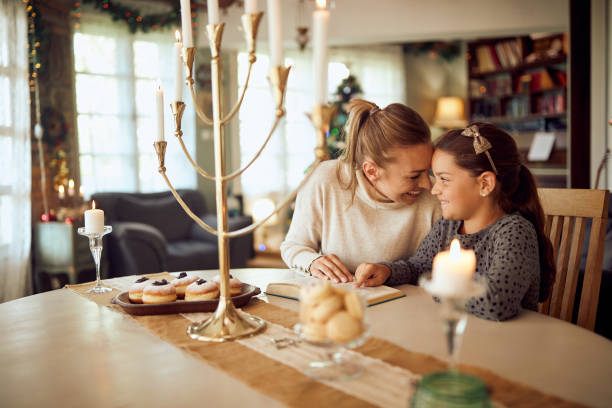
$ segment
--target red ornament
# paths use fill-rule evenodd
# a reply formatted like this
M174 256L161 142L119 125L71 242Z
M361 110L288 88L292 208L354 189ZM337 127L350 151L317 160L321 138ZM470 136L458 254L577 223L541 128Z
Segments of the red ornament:
M153 25L152 28L154 30L158 29L157 28L157 25Z
M141 22L142 21L142 17L140 16L139 15L136 19L137 22Z
M68 224L72 224L73 222L72 218L71 217L67 217L65 220L65 223Z
M108 9L109 6L108 3L105 3L103 6L104 9Z
M75 2L74 5L75 9L76 8L80 7L80 3L79 2Z

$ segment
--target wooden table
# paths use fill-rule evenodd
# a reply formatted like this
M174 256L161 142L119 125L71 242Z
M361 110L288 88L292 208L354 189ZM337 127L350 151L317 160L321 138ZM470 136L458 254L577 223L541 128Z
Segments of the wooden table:
M198 359L161 340L131 319L105 307L100 307L66 288L0 304L0 405L8 407L35 406L174 407L197 402L198 406L243 406L245 402L254 407L274 407L280 404ZM598 335L560 320L525 310L517 319L498 324L470 316L459 360L464 363L485 367L500 375L562 398L593 406L609 407L612 400L612 342ZM437 305L421 288L407 285L401 287L407 297L368 308L368 319L374 336L386 339L412 351L423 352L443 359L446 355ZM280 269L238 269L231 272L242 280L263 287L269 282L293 277L293 271ZM297 311L298 302L269 295L268 302ZM216 271L202 271L203 276L212 276Z

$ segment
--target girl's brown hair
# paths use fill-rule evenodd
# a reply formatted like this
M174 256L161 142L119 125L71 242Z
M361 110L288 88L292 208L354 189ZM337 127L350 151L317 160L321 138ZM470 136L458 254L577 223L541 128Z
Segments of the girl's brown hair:
M545 216L539 198L534 178L528 168L523 164L514 139L507 133L501 129L491 124L476 122L467 127L477 126L480 135L489 141L492 146L488 151L497 171L496 177L498 184L494 192L503 211L509 213L517 211L534 225L537 234L541 272L539 301L543 302L548 298L553 284L556 271L551 242L544 233ZM474 148L474 138L462 135L463 129L447 131L436 143L436 148L454 155L456 165L472 172L475 177L486 171L495 172L485 153L476 154Z
M338 160L348 171L342 171L342 166L338 166L337 173L338 178L345 189L355 190L357 183L355 172L360 169L366 158L372 159L378 166L383 167L390 161L389 150L396 146L410 146L425 143L431 143L431 134L428 126L418 113L405 105L397 103L391 104L382 110L372 102L355 98L350 101L348 110L349 115L345 129L346 141L346 147Z

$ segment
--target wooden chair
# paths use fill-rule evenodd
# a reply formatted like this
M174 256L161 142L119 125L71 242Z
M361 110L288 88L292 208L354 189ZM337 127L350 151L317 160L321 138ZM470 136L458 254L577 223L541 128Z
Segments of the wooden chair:
M578 325L590 330L594 330L602 273L602 266L608 209L609 190L565 189L556 189L540 188L538 192L546 217L545 232L552 242L557 271L551 297L540 305L540 312L571 322L578 279L587 219L592 219L590 238L577 321Z

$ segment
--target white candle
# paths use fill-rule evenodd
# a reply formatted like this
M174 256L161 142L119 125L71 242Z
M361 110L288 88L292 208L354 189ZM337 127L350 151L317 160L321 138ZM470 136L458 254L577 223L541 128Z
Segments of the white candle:
M207 0L208 22L210 24L218 24L219 22L219 13L218 0Z
M450 295L463 293L468 289L474 275L476 264L476 257L474 251L461 249L458 239L454 239L451 243L450 250L441 252L434 257L432 271L432 285L442 293Z
M258 1L256 0L246 0L245 3L245 13L249 14L253 14L258 12Z
M282 19L281 0L267 0L269 42L270 54L270 67L280 66L284 66L284 62L282 42Z
M192 33L190 0L180 0L181 10L181 19L182 29L183 43L185 48L189 48L194 46L193 41Z
M73 197L75 193L74 182L74 180L73 179L69 179L68 184L68 188L67 192L69 197Z
M158 128L157 141L159 142L164 141L164 111L163 107L164 103L163 99L163 92L160 85L158 84L156 92L156 96L157 118L157 130Z
M41 125L37 123L34 127L34 134L36 138L36 139L40 140L42 138L43 134L43 130Z
M61 201L62 200L65 198L65 189L64 185L59 185L58 190L58 197Z
M313 62L314 78L315 104L323 104L327 103L327 76L328 72L327 61L327 48L328 26L330 15L329 11L325 10L325 0L317 0L317 5L318 9L313 12Z
M183 45L181 39L180 32L176 29L175 35L176 39L176 43L174 44L175 50L175 97L175 101L182 101L182 92L183 88L182 73L182 68L183 64L182 57L182 49Z
M92 201L92 210L85 210L84 217L85 229L87 233L99 233L103 232L104 228L104 211L99 209L95 209L95 201Z

